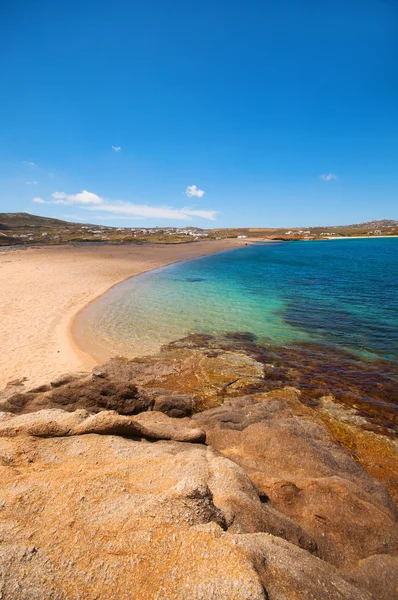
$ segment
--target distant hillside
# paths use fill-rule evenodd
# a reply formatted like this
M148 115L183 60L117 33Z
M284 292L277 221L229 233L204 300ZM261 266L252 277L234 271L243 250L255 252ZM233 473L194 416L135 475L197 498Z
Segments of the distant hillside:
M331 238L391 236L398 236L398 221L389 219L382 219L364 223L336 226L321 226L273 228L249 228L217 229L211 230L211 234L217 237L245 237L261 239L281 240L285 241L302 240L323 240Z
M70 243L138 243L182 243L198 241L199 239L248 238L263 240L295 241L302 240L323 240L341 237L357 237L398 236L398 221L386 219L357 224L341 226L266 228L226 228L206 230L191 226L185 227L158 226L148 227L114 227L84 223L70 222L58 219L39 216L22 213L0 213L0 247L20 245L56 245Z
M346 227L361 228L361 227L368 228L375 228L382 229L388 227L397 227L398 225L398 221L394 220L382 219L384 220L374 220L370 222L365 222L357 224L349 225L344 226Z
M20 212L22 213L0 213L0 247L36 245L56 245L72 243L166 243L171 244L193 242L203 238L211 238L211 234L197 227L162 227L158 226L152 227L112 227L104 225L97 225L81 222L70 222L58 219L39 216Z
M46 227L64 227L73 224L66 221L53 218L44 217L28 214L30 213L0 213L0 230L29 228Z

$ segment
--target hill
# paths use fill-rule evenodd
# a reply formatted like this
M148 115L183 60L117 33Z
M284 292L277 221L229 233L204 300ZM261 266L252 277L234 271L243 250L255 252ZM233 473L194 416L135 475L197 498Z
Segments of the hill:
M244 236L249 238L283 240L306 240L325 239L339 237L365 237L388 236L394 236L398 235L398 221L394 220L385 219L355 224L336 226L291 227L279 228L248 228L218 229L212 230L213 234L220 237L229 237Z
M0 246L43 244L56 244L90 242L126 243L132 242L174 243L192 242L201 239L219 239L239 237L248 238L255 240L277 240L286 241L309 240L324 240L339 237L361 237L392 236L398 235L398 221L387 219L377 220L356 224L337 226L266 228L259 227L245 228L220 228L209 230L204 230L197 227L122 227L114 227L84 223L69 222L59 219L33 215L26 213L0 213Z
M102 225L97 225L81 222L70 222L54 218L45 217L22 213L0 213L0 246L21 245L53 244L97 242L117 243L136 242L173 243L191 242L210 235L197 227L185 227L181 228L171 227L113 227Z
M18 229L44 227L62 227L76 225L69 222L58 219L33 215L26 213L0 213L0 229L4 230L9 229Z
M346 225L345 227L359 228L363 227L368 228L378 228L380 229L394 227L398 227L398 221L394 220L382 219L384 220L374 220L369 222L365 222L357 224L351 225Z

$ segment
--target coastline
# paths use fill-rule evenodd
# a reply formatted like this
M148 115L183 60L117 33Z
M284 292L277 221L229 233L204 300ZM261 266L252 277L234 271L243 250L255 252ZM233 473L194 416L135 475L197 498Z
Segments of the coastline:
M3 357L0 367L0 390L11 382L20 380L30 387L39 385L70 371L89 370L97 364L94 358L80 348L72 333L73 320L82 309L119 283L139 274L177 262L245 246L250 240L227 239L174 245L158 244L107 246L53 246L10 250L0 255L0 301L2 308L2 318L0 324Z
M398 236L396 235L375 235L371 236L339 236L333 237L335 236L328 237L324 236L326 240L340 240L361 239L368 239L393 238L397 238Z

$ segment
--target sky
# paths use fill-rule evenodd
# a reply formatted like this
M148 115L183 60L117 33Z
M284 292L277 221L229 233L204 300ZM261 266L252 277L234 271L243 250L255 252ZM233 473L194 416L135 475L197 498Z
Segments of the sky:
M0 212L25 212L69 220L117 226L277 227L346 224L385 218L398 219L398 0L205 0L195 3L184 0L134 0L50 2L46 0L15 0L0 3Z

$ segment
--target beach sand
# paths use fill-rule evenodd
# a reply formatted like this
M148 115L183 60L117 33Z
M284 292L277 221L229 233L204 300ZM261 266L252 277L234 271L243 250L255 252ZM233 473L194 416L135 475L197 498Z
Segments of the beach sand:
M232 239L179 244L158 244L105 246L58 246L12 250L0 253L0 336L1 342L0 389L13 380L27 378L26 385L30 387L45 383L69 371L92 369L95 364L94 359L80 350L71 337L70 328L73 318L83 307L118 283L132 276L176 262L245 245L247 240Z

